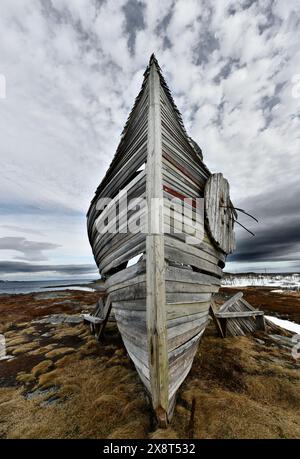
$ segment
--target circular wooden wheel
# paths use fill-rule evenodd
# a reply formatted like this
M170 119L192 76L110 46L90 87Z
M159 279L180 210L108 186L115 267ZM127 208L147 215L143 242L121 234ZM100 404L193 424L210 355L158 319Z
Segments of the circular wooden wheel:
M205 202L205 213L208 231L215 245L219 248L226 254L232 253L235 248L235 240L233 227L234 225L234 209L230 200L229 189L229 182L219 173L217 174L212 174L206 183L204 196Z

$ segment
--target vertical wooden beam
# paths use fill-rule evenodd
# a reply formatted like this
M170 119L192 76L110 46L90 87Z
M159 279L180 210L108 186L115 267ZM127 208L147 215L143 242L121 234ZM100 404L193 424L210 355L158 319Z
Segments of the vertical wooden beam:
M227 334L227 318L221 318L220 321L220 323L222 331L223 338L226 338Z
M149 86L148 141L147 148L147 171L146 188L148 212L148 231L146 237L146 255L147 309L147 329L149 356L149 366L153 408L161 425L167 424L168 401L168 363L166 317L165 269L163 225L163 198L162 175L162 149L161 126L160 91L160 81L156 66L152 58L150 65Z
M104 330L106 326L111 310L112 306L112 303L110 299L110 298L109 294L106 298L105 303L102 314L104 320L100 326L95 326L96 332L96 336L98 341L100 341L103 335Z
M213 319L215 325L218 333L223 339L225 337L223 333L223 329L219 320L215 315L216 309L214 301L212 301L209 311L210 314Z
M257 330L261 331L265 331L266 329L265 324L265 320L264 315L257 315L256 318L256 326Z

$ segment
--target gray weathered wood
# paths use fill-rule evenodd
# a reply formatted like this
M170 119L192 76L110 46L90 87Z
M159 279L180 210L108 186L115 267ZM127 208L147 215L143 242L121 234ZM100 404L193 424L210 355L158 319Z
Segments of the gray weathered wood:
M258 330L265 330L264 312L254 308L246 301L242 297L242 293L239 292L223 304L218 311L212 307L210 311L216 325L219 334L223 337L230 335L234 336L239 335L244 335L248 333L252 333Z
M153 405L159 419L162 423L166 422L169 401L168 388L168 361L166 327L166 315L165 304L166 300L164 272L165 268L164 257L164 240L162 232L162 213L160 208L154 205L163 199L162 180L162 152L160 106L160 82L156 67L153 63L150 69L149 111L148 124L147 169L147 180L146 184L148 211L148 233L146 239L147 294L147 325L150 379Z
M258 311L243 311L223 312L216 312L215 315L218 318L225 318L229 319L240 318L254 317L257 316L264 315L264 311L260 311L256 310Z
M205 187L205 211L208 224L208 228L211 236L216 245L227 254L232 253L235 247L235 244L233 228L234 221L231 202L230 203L229 189L229 185L227 180L222 177L224 176L221 173L217 174L212 174L208 180Z
M210 234L207 222L203 222L201 235L199 230L191 245L187 243L187 238L194 229L195 211L194 198L204 198L205 186L211 174L203 162L201 150L187 135L182 121L156 60L153 56L146 71L142 87L122 133L120 144L108 170L97 190L88 213L88 233L95 260L101 274L109 301L99 303L91 326L95 334L101 334L112 307L117 325L128 353L148 393L160 425L164 427L174 411L176 392L189 372L200 340L208 321L212 294L219 290L226 253L222 245L226 240L226 231L220 225L215 227L216 234L221 243L216 244ZM116 217L114 206L118 201L118 192L127 192L127 199L146 198L147 206L129 211L130 218L140 220L142 232L134 234L127 232L127 220L120 221L127 213L117 207ZM240 333L242 329L247 333L259 325L259 316L252 314L253 317L241 317L233 319L219 319L228 334ZM177 206L173 212L174 196L183 201L187 198L190 215L181 229L182 209ZM117 228L118 232L99 233L96 222L105 224L109 221L109 229ZM252 310L237 298L235 303L228 306L227 313L233 308ZM113 200L104 211L96 207L101 198L109 198ZM212 193L212 204L208 206L212 212L217 204L216 193ZM137 256L141 258L135 266L127 267L128 261ZM172 234L162 234L167 228ZM161 206L154 206L159 199ZM236 321L243 320L241 327ZM139 170L144 165L144 171Z
M105 320L102 318L96 317L90 314L82 314L84 321L90 322L94 324L100 324Z

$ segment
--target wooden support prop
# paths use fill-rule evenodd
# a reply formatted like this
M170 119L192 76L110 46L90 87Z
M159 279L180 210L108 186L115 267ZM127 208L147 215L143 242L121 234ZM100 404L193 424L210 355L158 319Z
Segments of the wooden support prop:
M103 319L99 318L89 314L82 314L84 321L94 324L94 325L99 324L103 322Z
M260 315L257 315L256 318L256 322L257 330L265 331L266 330L264 314Z
M169 402L168 389L168 361L166 319L165 269L164 240L162 231L163 219L163 213L160 207L163 202L162 175L162 150L161 127L160 96L160 82L156 67L153 62L150 69L148 132L147 157L147 179L146 184L148 212L148 232L146 238L146 262L147 272L146 276L147 294L146 300L147 314L147 332L149 356L149 366L153 408L155 410L158 422L164 428L166 423Z
M103 298L101 297L98 301L98 302L94 311L91 315L86 315L85 321L89 322L91 334L95 335L96 331L96 322L97 322L96 318L98 319L102 319L102 317L101 313L104 307ZM93 316L95 319L94 321L92 318Z
M102 335L110 314L112 305L110 295L107 295L104 303L103 298L100 298L93 313L94 314L83 314L84 321L89 322L90 326L91 333L95 336L95 338L99 341Z
M215 314L217 318L235 319L236 318L243 318L252 317L261 316L265 315L263 311L260 311L256 310L258 311L244 311L220 312L216 312Z
M99 325L95 326L95 335L98 341L102 338L104 330L106 325L111 311L112 305L111 299L109 294L106 298L105 305L103 309L102 316L102 321Z
M227 334L227 319L225 318L221 318L220 321L220 323L222 331L223 338L226 338Z
M217 330L218 334L223 338L225 337L223 331L220 321L216 315L217 314L216 307L214 301L212 301L209 311L210 314L213 320Z
M215 308L213 304L210 309L211 314L217 329L220 336L224 337L228 334L235 336L242 336L248 333L252 333L256 330L261 330L265 331L265 325L264 312L253 308L247 301L242 298L242 292L236 294L222 305L218 311Z

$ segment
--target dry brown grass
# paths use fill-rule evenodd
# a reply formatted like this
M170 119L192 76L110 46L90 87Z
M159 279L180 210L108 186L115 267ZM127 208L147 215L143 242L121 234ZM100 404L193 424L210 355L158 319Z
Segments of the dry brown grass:
M57 343L53 343L46 346L40 347L34 350L29 352L28 354L31 355L44 355L48 352L54 349L57 345Z
M167 430L157 429L142 385L121 341L116 325L109 322L103 343L97 344L85 325L41 326L17 322L12 326L8 320L6 334L12 344L11 349L20 351L11 362L3 362L0 377L0 438L151 438L155 439L188 438L300 438L300 376L294 360L287 354L275 346L257 344L252 337L218 338L212 327L208 329L196 355L192 369L187 379L180 389L171 426ZM28 399L26 394L40 390L38 397ZM34 350L29 351L27 347L33 346ZM40 337L47 331L46 337Z
M32 374L28 374L24 372L20 372L16 378L16 380L27 385L34 382L35 380L35 376Z
M74 352L74 348L70 348L65 347L61 348L57 348L46 353L46 357L49 358L54 358L60 356L61 356L72 353Z
M190 376L181 388L179 403L176 408L173 423L174 428L182 437L188 429L193 398L195 405L195 412L193 426L193 438L300 438L300 378L299 369L292 369L288 366L296 366L292 359L277 348L263 348L265 357L262 361L260 350L263 346L257 346L254 340L250 337L238 337L221 340L213 336L206 336L203 341L197 354ZM180 405L189 409L183 411Z
M41 376L39 386L41 390L56 385L62 388L56 392L59 397L67 397L62 404L41 408L37 401L29 400L24 401L20 391L14 391L10 403L1 403L2 421L6 426L6 437L11 438L76 438L80 437L107 438L111 433L114 438L120 438L119 433L126 427L127 437L144 436L149 428L149 415L142 387L138 380L133 369L126 369L120 366L107 366L104 373L102 366L95 366L93 359L87 359L75 364L60 368ZM134 410L122 414L126 406L136 396L145 402L136 405ZM129 384L119 382L129 372L133 382ZM7 395L7 389L2 397Z
M6 345L8 349L13 348L17 346L21 345L27 342L28 342L28 338L24 336L19 336L17 337L16 337L9 339L6 340Z
M37 342L28 342L30 343L25 343L17 346L17 347L12 350L11 350L10 346L8 349L8 353L12 353L15 356L24 354L37 348L38 344Z
M47 370L48 372L53 365L53 364L52 360L45 360L41 362L34 367L33 368L31 372L35 377L47 372Z

